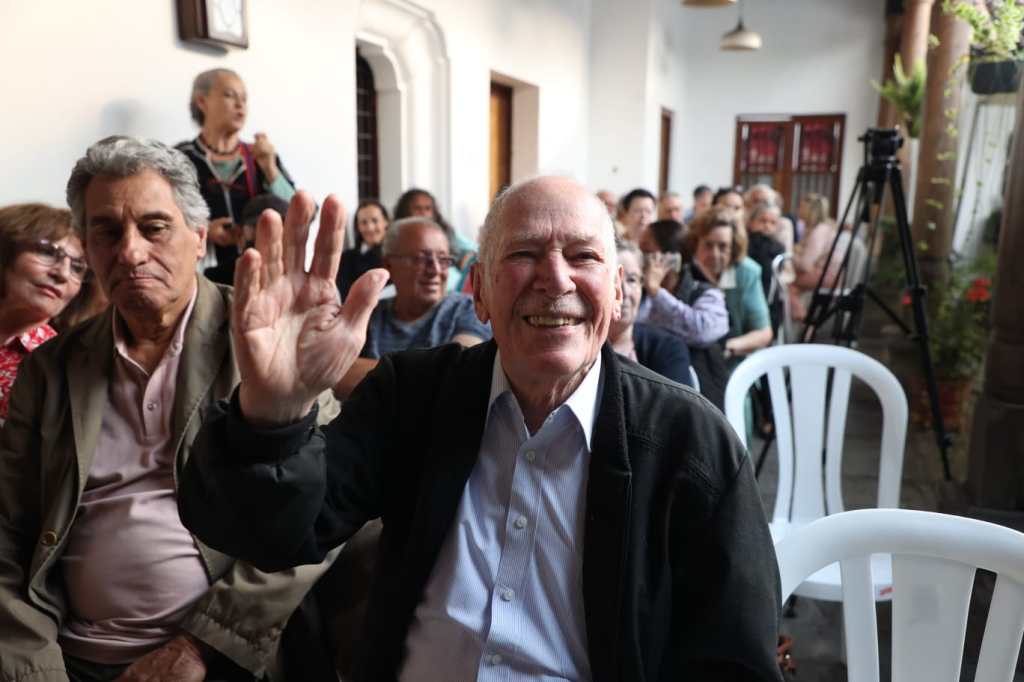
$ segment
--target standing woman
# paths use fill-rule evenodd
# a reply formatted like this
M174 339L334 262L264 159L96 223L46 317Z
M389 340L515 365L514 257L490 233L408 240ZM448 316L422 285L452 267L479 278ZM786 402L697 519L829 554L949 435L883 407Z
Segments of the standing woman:
M231 284L233 277L234 265L239 255L238 242L241 215L248 201L257 195L269 192L287 201L295 192L294 183L281 164L273 146L265 133L256 133L253 144L243 142L239 136L247 117L247 95L244 83L236 73L227 69L213 69L199 74L194 80L189 107L192 119L202 128L196 138L176 146L195 164L202 194L210 209L209 240L214 245L217 269L211 272L215 280Z
M88 271L81 242L72 229L70 211L41 204L20 204L0 208L0 427L7 417L10 392L21 361L38 346L57 333L46 323L59 313L77 294Z
M383 267L381 246L389 222L387 210L379 201L371 199L360 202L354 216L356 230L354 247L343 252L337 280L338 287L342 300L346 298L349 290L356 279L369 270Z

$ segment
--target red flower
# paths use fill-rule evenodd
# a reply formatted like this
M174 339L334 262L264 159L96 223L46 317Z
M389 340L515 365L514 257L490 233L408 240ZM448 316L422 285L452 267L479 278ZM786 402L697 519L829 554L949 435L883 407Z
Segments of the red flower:
M974 303L986 302L992 297L988 289L981 286L973 286L967 290L965 297L969 302Z
M901 302L903 306L908 306L912 304L912 296L908 293L904 293L903 298L902 296Z
M991 287L992 282L990 278L978 278L972 281L972 287L985 288Z

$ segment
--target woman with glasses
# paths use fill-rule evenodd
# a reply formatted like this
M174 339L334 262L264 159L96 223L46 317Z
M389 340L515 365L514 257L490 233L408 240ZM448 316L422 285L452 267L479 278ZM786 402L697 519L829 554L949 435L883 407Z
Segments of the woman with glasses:
M72 229L70 211L41 204L20 204L0 208L0 426L6 420L11 389L21 361L38 346L57 334L47 323L55 316L77 295L88 272L81 241Z

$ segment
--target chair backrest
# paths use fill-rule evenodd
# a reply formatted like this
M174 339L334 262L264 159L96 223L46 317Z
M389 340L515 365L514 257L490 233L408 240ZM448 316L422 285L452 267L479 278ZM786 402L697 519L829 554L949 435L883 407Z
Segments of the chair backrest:
M788 338L792 335L793 323L788 292L788 286L793 279L792 266L793 254L788 252L777 255L772 262L772 277L768 300L770 304L777 296L782 300L783 316L779 329L775 330L774 345L780 345L786 343Z
M733 372L726 387L725 410L727 418L746 446L746 430L743 404L751 385L767 374L772 407L779 466L778 484L772 520L808 522L824 515L843 511L842 490L842 456L851 378L856 377L873 389L881 404L883 413L877 507L898 507L908 412L906 397L897 379L884 365L864 354L845 347L820 344L791 344L762 349L745 359Z
M875 682L879 680L877 623L870 570L870 554L892 554L892 682L915 680L958 682L969 607L976 569L980 568L997 574L975 678L978 682L1012 681L1024 628L1024 534L1007 528L967 518L927 512L892 509L867 509L832 515L793 531L776 545L784 600L806 578L832 562L840 561L843 589L843 610L848 678L851 682Z
M694 389L698 392L700 392L700 382L699 377L696 371L692 365L690 365L689 370L690 378Z

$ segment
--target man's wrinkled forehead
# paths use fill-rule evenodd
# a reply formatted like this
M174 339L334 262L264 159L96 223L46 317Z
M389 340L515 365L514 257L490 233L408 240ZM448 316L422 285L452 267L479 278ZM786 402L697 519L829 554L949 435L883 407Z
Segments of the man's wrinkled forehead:
M607 213L593 197L585 197L591 201L569 199L548 194L519 197L504 212L501 244L506 247L517 243L546 243L555 238L565 244L595 241L605 245L605 232L609 229Z

